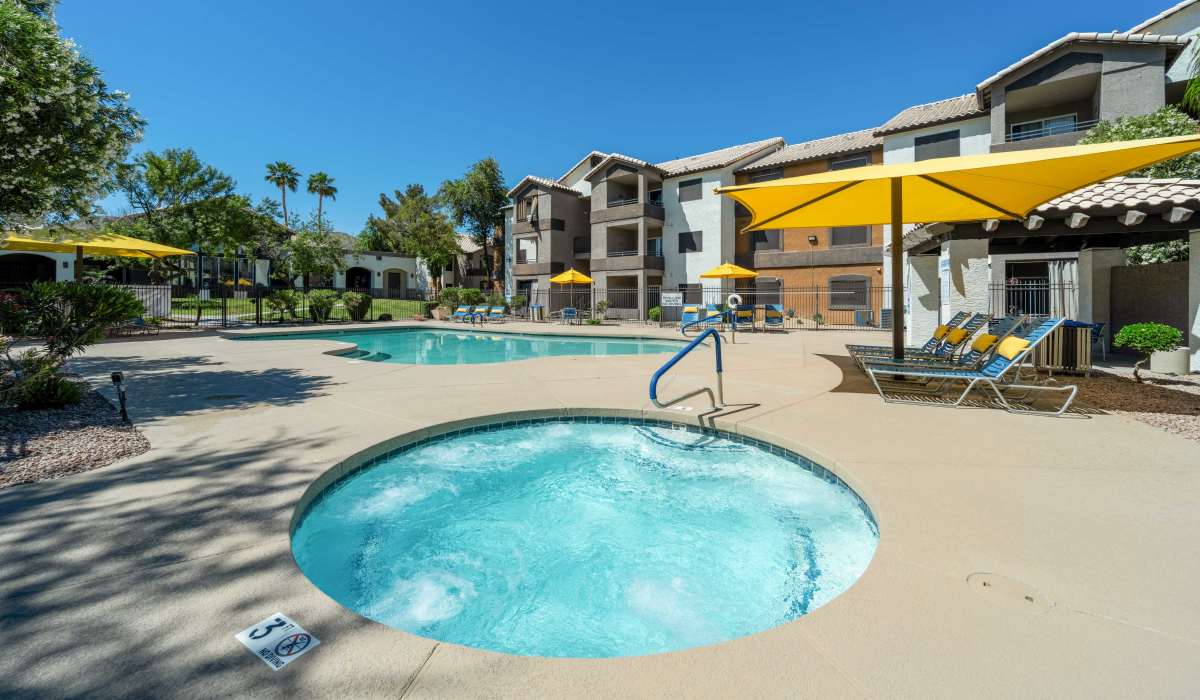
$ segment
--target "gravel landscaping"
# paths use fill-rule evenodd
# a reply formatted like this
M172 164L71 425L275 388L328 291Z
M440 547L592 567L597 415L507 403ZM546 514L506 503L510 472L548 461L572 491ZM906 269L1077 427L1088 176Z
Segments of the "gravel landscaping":
M1077 384L1079 388L1079 400L1089 406L1114 414L1124 415L1190 439L1200 441L1200 375L1171 376L1142 372L1145 382L1140 385L1132 381L1132 369L1117 367L1094 373L1092 377L1063 377L1059 379L1065 384Z
M150 446L148 441L135 427L122 423L115 408L101 395L88 387L78 405L62 409L27 411L16 411L8 407L0 408L0 432L2 443L0 454L0 488L66 476L102 467L121 459L146 452Z

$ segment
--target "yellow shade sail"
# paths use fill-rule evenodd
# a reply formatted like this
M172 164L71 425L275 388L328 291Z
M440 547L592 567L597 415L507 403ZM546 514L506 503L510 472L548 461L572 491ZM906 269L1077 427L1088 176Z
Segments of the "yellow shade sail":
M191 251L117 234L98 232L33 230L0 233L0 250L16 250L42 252L83 253L94 255L139 258L159 258L182 255L194 255Z
M1093 183L1200 150L1200 135L1185 136L941 158L917 162L874 165L716 189L751 210L753 220L744 230L906 223L950 222L994 219L1017 220L1047 201ZM899 194L899 208L892 210L893 194Z
M725 263L700 274L700 278L721 279L748 279L757 277L758 273L731 263Z
M593 282L593 279L582 273L572 268L556 276L550 278L549 282L555 284L589 284Z

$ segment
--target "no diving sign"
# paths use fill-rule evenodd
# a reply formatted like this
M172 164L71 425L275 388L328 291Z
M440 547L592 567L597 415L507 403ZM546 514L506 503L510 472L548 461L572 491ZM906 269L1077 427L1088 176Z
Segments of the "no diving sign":
M283 613L276 614L237 634L235 638L273 669L279 670L298 657L318 645L319 641Z

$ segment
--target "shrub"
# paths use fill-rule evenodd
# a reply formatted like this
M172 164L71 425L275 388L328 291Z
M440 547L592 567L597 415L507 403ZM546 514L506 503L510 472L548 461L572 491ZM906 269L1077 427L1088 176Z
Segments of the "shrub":
M510 304L512 309L520 309L526 307L528 303L528 298L524 295L514 295L511 299Z
M607 310L609 306L609 301L606 299L602 299L597 301L595 306L596 314L599 318L599 319L603 319Z
M339 297L337 291L326 289L317 289L308 293L308 306L312 319L319 323L325 323L328 319Z
M431 301L423 302L423 309L425 318L432 318L432 313L434 309L439 307L439 302Z
M483 304L485 300L485 296L482 290L474 288L464 288L460 290L459 304L467 304L473 306Z
M297 318L297 309L299 302L299 295L295 290L281 289L267 295L264 300L271 312L277 314L280 322L284 320L285 312L292 319Z
M1123 326L1114 337L1113 345L1117 347L1128 347L1140 353L1143 357L1134 364L1134 377L1136 382L1141 383L1140 367L1147 361L1153 352L1174 350L1183 342L1183 334L1179 329L1160 323L1139 323Z
M373 301L371 296L367 293L350 291L343 294L342 299L343 303L351 319L355 321L361 321L365 319L369 313Z
M493 293L487 296L487 303L491 306L507 307L507 301L502 293Z
M0 292L0 334L11 335L19 335L25 323L24 314L24 306L18 292Z
M47 353L61 360L65 360L101 339L109 328L129 319L141 316L146 312L144 306L133 293L123 288L101 284L86 284L71 282L36 282L25 292L19 314L10 320L16 325L15 334L45 339Z
M653 322L660 322L662 313L662 309L659 305L648 309L648 315L649 319Z
M462 289L453 287L448 287L443 289L440 295L440 305L444 307L452 310L460 304L460 297Z
M56 408L77 404L82 399L82 390L79 384L64 377L59 372L62 364L59 359L31 350L24 353L12 362L12 372L6 373L0 383L0 403L14 406L20 410L28 410Z

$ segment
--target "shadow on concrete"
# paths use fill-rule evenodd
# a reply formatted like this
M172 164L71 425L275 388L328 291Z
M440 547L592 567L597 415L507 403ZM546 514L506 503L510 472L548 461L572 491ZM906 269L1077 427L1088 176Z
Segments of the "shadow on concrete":
M263 405L280 406L296 404L325 394L322 390L332 381L332 377L311 375L296 369L276 368L252 371L220 369L225 364L208 356L195 355L167 358L108 357L100 358L79 357L71 361L70 369L93 380L93 385L111 400L116 396L108 377L114 370L124 373L129 413L134 423L152 423L163 418L207 411L230 409L243 409Z
M287 531L297 495L313 476L312 465L297 465L275 455L325 443L331 435L320 433L298 438L295 432L265 436L251 444L215 444L198 440L158 459L117 465L84 476L17 486L0 492L0 627L7 652L0 660L0 697L176 697L212 683L228 688L235 678L269 680L271 692L291 696L285 685L299 681L297 674L273 674L230 638L215 640L210 632L197 640L197 618L217 617L231 634L263 617L295 581L287 572L296 571L287 547L264 548L261 532L275 537ZM238 595L209 597L214 590L238 586ZM139 487L153 484L156 495L145 497ZM162 609L179 611L179 617L163 616Z
M848 355L823 354L819 353L815 355L827 361L839 368L842 375L841 382L830 393L878 394L873 385L867 376L854 362Z

